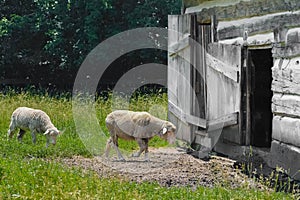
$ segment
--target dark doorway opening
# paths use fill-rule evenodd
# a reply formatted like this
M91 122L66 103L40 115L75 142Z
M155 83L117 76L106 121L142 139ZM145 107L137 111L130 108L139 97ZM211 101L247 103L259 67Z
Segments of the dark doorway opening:
M251 122L251 132L250 143L252 146L263 147L271 147L272 129L272 116L271 105L272 93L271 89L272 77L272 73L271 69L273 65L273 61L271 49L256 49L252 50L249 50L249 58L251 70L251 90L250 94Z

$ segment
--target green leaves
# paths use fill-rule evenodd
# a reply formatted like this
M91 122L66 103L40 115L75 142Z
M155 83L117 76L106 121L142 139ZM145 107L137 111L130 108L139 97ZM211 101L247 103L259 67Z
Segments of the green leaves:
M87 54L97 45L104 40L120 32L139 27L147 27L152 26L167 27L167 14L179 13L180 5L180 0L169 0L165 1L153 0L149 1L145 0L129 0L125 1L113 0L64 0L60 1L54 0L29 0L21 1L11 0L9 1L0 1L0 72L0 76L13 79L27 79L32 82L42 82L46 85L49 82L60 82L68 76L75 77L77 71ZM138 56L134 56L126 58L126 63L131 67L136 65L138 57L148 60L153 57L157 57L159 63L166 62L165 56L157 56L147 52L143 52ZM115 67L121 66L117 62ZM58 72L62 76L55 76Z
M140 0L142 1L138 1L132 12L128 13L127 18L128 23L129 21L130 27L130 28L143 27L167 27L167 23L168 15L171 14L179 14L180 12L181 1L175 0L169 0L163 1L155 0L157 1L149 0ZM142 15L140 14L143 13Z
M8 29L10 22L6 17L3 17L0 21L0 37L3 37L8 35Z

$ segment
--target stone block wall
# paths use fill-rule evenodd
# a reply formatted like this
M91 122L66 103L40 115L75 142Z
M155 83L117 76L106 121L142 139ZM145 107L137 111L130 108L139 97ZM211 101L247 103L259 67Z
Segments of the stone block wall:
M269 163L270 167L283 167L289 174L293 178L300 180L300 28L292 28L286 31L286 36L284 41L278 41L279 43L274 45L273 51L274 61L274 65L272 69L273 82L272 83L272 90L274 94L272 100L272 111L274 115L273 119L272 140Z

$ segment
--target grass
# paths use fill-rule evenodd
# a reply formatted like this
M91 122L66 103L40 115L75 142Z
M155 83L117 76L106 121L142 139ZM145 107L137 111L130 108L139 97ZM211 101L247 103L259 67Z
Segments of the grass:
M141 184L119 180L115 178L100 178L93 172L87 171L83 171L77 168L67 168L61 164L56 162L57 158L70 157L76 155L80 155L86 157L92 157L91 153L86 148L82 141L77 134L72 112L72 103L68 95L52 96L45 94L42 95L23 92L18 93L11 91L4 94L0 94L0 168L0 199L116 199L292 199L293 195L289 194L255 190L241 187L235 190L223 187L209 188L200 187L195 189L185 187L179 188L174 187L170 188L161 187L155 183L143 183ZM41 109L48 113L54 124L60 129L64 130L64 133L58 138L56 147L45 148L45 137L38 134L36 146L32 144L30 133L24 135L23 143L19 143L15 138L7 142L7 131L11 114L15 108L20 106L27 106ZM166 118L167 100L166 94L163 93L158 95L139 95L130 101L130 109L135 110L146 110L155 115L161 118ZM97 111L97 119L103 131L107 134L104 122L105 117L112 109L112 104L111 97L107 98L98 98L94 105ZM126 142L120 141L120 148L132 151L138 147L134 142ZM154 138L149 145L156 147L165 146L168 144L158 138ZM117 105L123 105L120 101Z
M293 199L282 193L272 193L253 190L247 190L243 188L235 190L231 190L221 187L217 187L212 189L200 187L195 190L186 187L180 188L165 188L153 183L144 183L140 184L132 182L125 182L114 178L110 179L99 179L93 172L83 172L79 169L74 168L72 169L65 168L59 164L51 162L47 162L36 159L24 159L20 162L18 158L10 159L6 159L0 158L0 176L1 180L0 189L0 199L12 199L16 198L25 199L82 199L86 198L93 199L271 199Z

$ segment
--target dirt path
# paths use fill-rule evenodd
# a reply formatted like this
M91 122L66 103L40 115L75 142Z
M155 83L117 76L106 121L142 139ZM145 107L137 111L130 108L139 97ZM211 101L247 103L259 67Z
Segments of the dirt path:
M239 170L234 168L234 161L226 158L216 156L212 156L209 161L205 161L197 159L192 156L179 151L173 148L161 148L157 149L150 149L150 162L143 162L143 156L140 158L128 158L126 162L115 161L115 157L109 160L100 157L88 158L79 157L65 158L60 161L69 166L77 166L87 170L92 170L98 173L99 177L116 177L130 181L142 182L144 181L153 182L157 182L162 186L188 186L195 188L198 186L212 187L217 186L226 186L234 188L244 185L248 187L259 189L266 189L266 188L250 179L239 171Z

